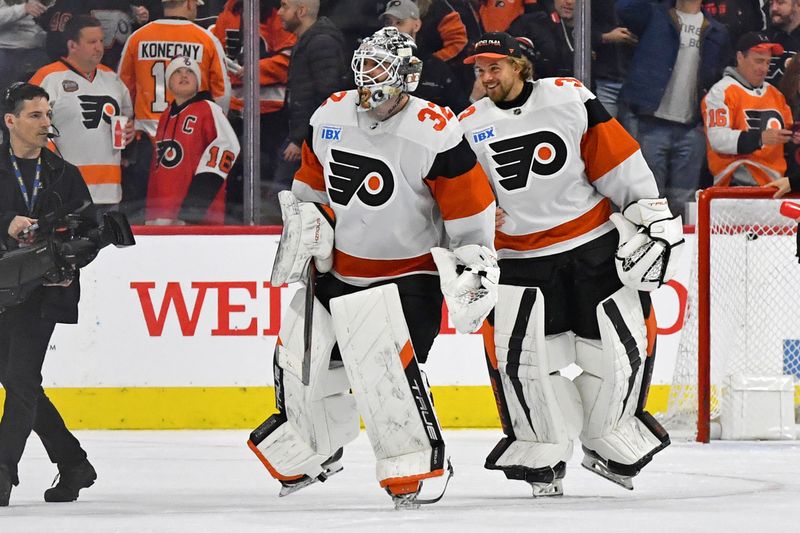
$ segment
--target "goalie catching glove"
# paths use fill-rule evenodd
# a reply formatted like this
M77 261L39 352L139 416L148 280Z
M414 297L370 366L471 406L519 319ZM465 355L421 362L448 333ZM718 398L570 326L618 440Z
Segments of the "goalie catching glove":
M334 230L332 221L319 205L311 202L299 202L291 191L282 191L278 195L283 221L283 228L274 264L270 282L274 287L297 281L303 278L310 262L313 257L318 272L324 273L331 270L333 263Z
M451 323L460 333L472 333L478 329L497 301L499 270L495 253L487 247L476 245L466 245L452 251L437 247L430 249L440 276L441 289L447 304Z
M642 199L627 206L621 214L615 213L610 216L619 233L620 238L615 260L618 275L624 285L640 291L652 291L674 277L677 270L684 243L682 221L680 216L673 216L669 209L666 198Z

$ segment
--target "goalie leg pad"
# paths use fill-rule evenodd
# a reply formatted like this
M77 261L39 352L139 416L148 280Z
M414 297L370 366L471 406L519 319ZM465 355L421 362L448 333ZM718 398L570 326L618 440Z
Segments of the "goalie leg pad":
M583 417L580 398L572 382L559 374L559 370L575 361L574 343L570 334L562 334L544 337L544 299L540 289L505 285L501 285L495 314L494 335L497 378L502 386L502 394L496 394L500 409L506 416L506 436L487 458L486 468L504 470L509 478L548 482L555 477L563 477L564 464L572 454L572 440L580 434Z
M342 447L356 438L359 431L359 420L354 398L349 392L350 386L344 369L340 363L329 361L335 341L330 315L317 300L314 304L310 382L307 387L301 382L303 351L303 323L306 287L297 291L288 308L282 324L276 349L274 369L277 407L279 411L252 433L249 445L274 477L283 481L296 479L305 475L314 478L325 472L324 463Z
M608 469L613 473L629 476L635 475L651 460L653 455L670 444L668 435L644 408L652 365L647 362L648 334L638 293L624 286L597 306L597 314L601 340L577 338L577 363L584 371L575 379L584 407L584 424L581 440L584 447L607 462Z
M396 284L388 284L332 299L330 305L337 341L360 412L377 459L376 474L380 485L394 494L417 491L421 479L444 475L445 448L438 420L435 414L429 393L418 366L402 309L398 290Z

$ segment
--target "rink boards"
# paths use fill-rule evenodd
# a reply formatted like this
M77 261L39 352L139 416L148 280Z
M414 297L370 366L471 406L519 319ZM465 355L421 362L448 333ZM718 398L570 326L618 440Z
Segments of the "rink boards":
M269 228L229 228L215 234L203 234L203 229L158 235L149 227L138 232L136 247L121 250L107 249L81 275L82 294L79 326L58 325L51 343L43 372L45 388L72 427L122 429L149 428L254 428L274 410L272 379L272 356L282 310L290 300L295 288L271 286L268 281L279 236ZM443 317L442 332L434 346L426 367L443 427L495 427L499 424L487 375L480 335L457 335ZM686 252L678 279L653 294L659 328L658 355L648 407L656 412L665 410L683 317L678 310L683 308L692 254ZM687 252L694 248L694 235L688 234Z

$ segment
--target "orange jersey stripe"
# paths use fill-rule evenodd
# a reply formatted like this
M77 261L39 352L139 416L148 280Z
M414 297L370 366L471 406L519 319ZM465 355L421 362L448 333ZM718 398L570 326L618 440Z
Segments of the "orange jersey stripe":
M117 184L121 183L121 167L118 165L85 165L79 167L80 172L87 185L112 184Z
M444 220L454 220L475 215L485 210L495 199L488 178L480 164L476 162L472 169L454 178L439 177L433 180L425 179L440 209Z
M342 276L360 278L371 278L394 277L400 276L415 272L436 272L436 266L430 253L417 257L405 259L371 259L355 257L335 248L333 269Z
M68 70L68 66L60 61L55 61L55 62L45 65L35 72L29 81L31 84L40 86L47 75L57 72L62 72Z
M612 211L610 201L606 197L590 210L578 217L565 223L546 230L525 235L509 235L497 230L495 241L496 250L505 249L523 251L533 250L543 248L581 236L607 222Z
M631 156L639 149L639 145L627 132L617 120L612 118L608 121L599 123L589 128L581 140L581 156L585 163L585 172L590 182L593 182L605 175Z
M323 168L317 157L304 140L301 151L301 165L299 169L294 175L294 179L302 182L317 191L326 191Z

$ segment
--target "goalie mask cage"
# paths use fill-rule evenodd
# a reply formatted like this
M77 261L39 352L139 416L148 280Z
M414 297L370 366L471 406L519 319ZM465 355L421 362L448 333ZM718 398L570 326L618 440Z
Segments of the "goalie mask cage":
M800 267L797 256L797 223L779 213L780 203L786 199L772 199L775 190L756 187L720 187L706 189L698 194L697 245L691 274L685 326L682 331L664 423L668 429L679 434L694 433L698 442L710 442L712 422L718 421L723 402L728 401L723 386L733 375L792 375L796 386L800 375Z

